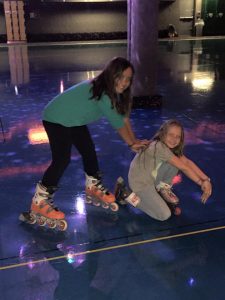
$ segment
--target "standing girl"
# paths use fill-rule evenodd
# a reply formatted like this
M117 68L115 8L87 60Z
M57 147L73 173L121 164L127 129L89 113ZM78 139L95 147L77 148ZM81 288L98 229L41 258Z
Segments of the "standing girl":
M120 182L117 188L117 196L127 201L143 211L153 218L162 221L168 219L171 215L171 211L178 215L182 212L178 206L179 200L175 194L171 191L172 181L177 172L181 171L201 188L202 192L201 200L203 204L207 201L212 192L212 186L209 177L192 161L183 155L184 139L184 131L182 125L176 120L169 120L163 124L153 138L153 140L149 146L143 151L137 154L136 155L131 163L128 177L130 186L133 192L128 191L121 181Z
M37 184L35 194L32 200L31 209L29 215L29 222L37 222L43 226L47 223L49 227L58 227L62 230L65 230L67 226L64 213L54 206L52 198L57 188L59 181L70 161L71 157L71 149L74 144L81 156L86 177L86 195L88 203L93 201L98 206L100 202L104 207L109 207L116 211L118 208L113 194L109 192L102 182L94 144L87 126L88 124L101 118L105 117L129 147L134 151L138 151L144 147L149 142L136 139L135 135L131 127L129 116L131 108L131 98L130 91L134 73L134 69L131 63L123 57L118 57L111 60L100 74L91 81L85 81L73 86L54 98L46 107L43 114L43 124L47 134L52 154L52 162L44 174L41 181ZM23 215L20 219L24 220Z

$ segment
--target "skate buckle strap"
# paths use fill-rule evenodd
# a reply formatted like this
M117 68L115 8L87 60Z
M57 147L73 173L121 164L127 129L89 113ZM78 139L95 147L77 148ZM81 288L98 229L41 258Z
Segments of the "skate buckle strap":
M162 189L171 190L172 186L164 182L160 181L160 182L156 187L156 188L158 191Z
M52 200L54 195L55 194L44 193L38 192L38 194L42 197L47 200Z
M140 203L140 199L133 191L125 200L133 206L135 207Z
M160 186L157 186L157 190L163 199L167 202L172 204L176 204L175 205L179 203L179 199L178 198L172 191L172 186L168 185L170 184L162 183L164 184Z
M48 203L50 211L54 210L59 211L58 207L54 205L54 202L52 198L49 198L46 202Z
M109 192L104 186L101 181L98 181L95 185L97 188L105 194L107 195L111 194Z
M49 213L54 210L57 211L59 210L57 206L55 206L52 198L52 194L49 198L45 193L45 195L43 194L42 196L46 196L48 197L44 197L44 198L40 205L40 208L45 208L43 207L48 206L47 213Z

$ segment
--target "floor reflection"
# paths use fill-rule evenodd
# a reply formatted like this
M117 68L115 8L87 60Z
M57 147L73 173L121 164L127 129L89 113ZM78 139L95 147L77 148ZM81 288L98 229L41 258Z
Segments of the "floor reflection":
M159 42L158 51L158 91L163 97L163 104L161 108L132 110L131 119L140 138L151 138L163 121L172 118L177 118L184 124L186 140L185 153L202 166L213 180L214 192L207 205L202 206L199 200L199 189L183 176L177 177L175 189L181 200L182 214L179 218L172 218L165 222L157 222L130 206L121 207L117 214L100 208L86 205L84 194L84 176L82 164L79 154L73 149L71 165L66 171L55 199L67 216L69 230L64 234L19 223L18 216L22 211L29 208L34 186L50 162L49 144L41 122L41 113L45 105L57 94L81 80L91 78L97 74L107 60L114 56L126 56L126 45L52 46L13 46L0 48L0 100L1 104L0 161L0 188L1 192L0 211L0 269L0 297L5 300L14 299L20 300L29 299L56 300L85 299L171 299L175 300L204 299L224 299L223 278L224 263L222 259L224 246L223 237L225 203L223 202L225 135L225 123L224 118L225 106L224 93L225 39L211 40L167 41ZM133 155L106 121L102 120L90 126L106 184L113 190L116 177L123 176L127 181L127 172ZM222 229L213 233L163 240L121 248L118 246L203 229L218 227ZM5 267L15 265L11 270ZM103 251L110 247L111 251Z

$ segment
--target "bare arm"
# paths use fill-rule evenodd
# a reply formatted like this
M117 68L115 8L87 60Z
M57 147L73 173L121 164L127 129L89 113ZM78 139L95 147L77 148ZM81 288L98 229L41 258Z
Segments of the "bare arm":
M129 145L131 145L135 143L135 139L133 137L130 133L126 125L126 124L122 127L117 129L118 132L121 137L125 142L126 143Z
M133 144L136 140L136 137L132 129L131 123L129 118L127 117L125 118L124 119L125 125L129 134L133 141Z
M150 141L145 139L143 140L141 140L137 139L133 130L132 127L130 120L130 118L126 117L125 119L124 117L124 122L128 132L129 132L129 134L133 141L133 143L140 143L146 146L148 146L150 143Z
M202 181L210 179L209 178L195 163L183 155L180 159L184 162L184 164L188 165L190 169L192 169L199 177Z
M184 156L180 157L180 158L174 155L168 162L177 168L181 171L189 178L201 187L203 193L201 198L203 203L205 203L211 194L212 192L212 185L211 185L209 177L194 163L190 160L188 159Z
M135 152L139 152L141 150L145 149L146 147L149 143L149 141L145 140L140 140L136 139L131 127L130 121L126 119L124 126L118 129L117 130L122 139L123 139L131 149L132 150Z

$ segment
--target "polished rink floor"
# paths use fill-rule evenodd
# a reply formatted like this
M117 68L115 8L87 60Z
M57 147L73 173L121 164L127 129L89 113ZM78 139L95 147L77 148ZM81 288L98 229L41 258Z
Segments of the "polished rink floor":
M224 97L225 85L225 40L221 39L159 41L158 93L164 97L161 109L137 109L132 112L132 121L138 137L150 138L162 122L170 118L176 118L184 123L186 136L186 154L199 164L212 179L214 192L206 205L201 205L199 188L188 179L182 176L182 184L177 184L174 189L181 200L182 215L163 222L153 220L142 212L128 206L121 207L117 214L100 208L84 205L84 175L79 154L74 150L71 164L66 171L55 199L56 204L67 214L68 228L66 234L22 224L17 220L20 212L29 208L35 185L50 161L50 151L41 123L41 113L43 108L54 95L83 79L92 78L112 56L126 56L126 46L123 42L115 44L95 45L45 45L0 47L0 116L1 120L0 145L0 289L1 300L30 300L111 299L176 299L214 299L223 300L225 293L224 281L225 277L224 243L225 221L224 183L225 155L225 101ZM133 155L106 121L102 120L90 126L95 142L101 168L104 174L105 183L112 189L119 174L126 178L129 165Z

